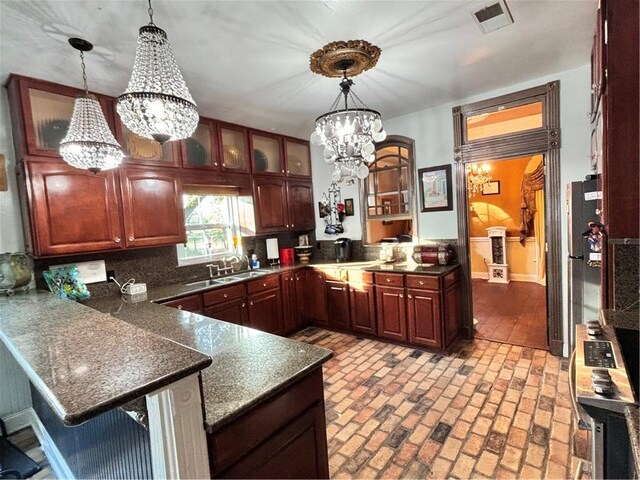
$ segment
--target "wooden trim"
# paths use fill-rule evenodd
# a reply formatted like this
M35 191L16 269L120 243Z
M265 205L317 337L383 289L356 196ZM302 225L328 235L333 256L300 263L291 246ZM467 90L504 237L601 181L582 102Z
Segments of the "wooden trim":
M459 261L461 268L461 287L463 332L467 339L474 336L468 211L466 207L467 191L465 170L466 162L496 160L539 154L543 154L545 158L545 230L548 252L546 261L547 273L547 325L549 350L554 355L559 356L563 355L561 232L557 226L561 224L562 207L560 187L560 127L559 80L540 86L462 106L453 107L452 111L454 126L454 159L456 163L456 189L458 209L458 239ZM475 141L471 144L463 144L463 133L465 118L474 112L500 105L516 102L526 102L527 98L532 102L544 100L544 119L545 129L529 131Z

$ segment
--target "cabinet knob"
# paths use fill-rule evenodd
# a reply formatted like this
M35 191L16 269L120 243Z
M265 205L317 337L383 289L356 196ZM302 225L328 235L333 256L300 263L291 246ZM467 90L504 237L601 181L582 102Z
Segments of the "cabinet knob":
M267 287L267 283L265 281L263 284L263 287Z
M246 308L246 304L244 303L242 303L242 308Z
M253 306L254 304L254 302L252 301L250 301L250 306Z
M390 277L389 279L388 277L386 280L387 283L390 283L391 281Z
M135 241L135 237L132 236L127 239L131 242Z
M183 306L182 305L178 305L177 309L182 310L183 308Z
M120 243L121 241L120 237L115 237L114 240L115 243Z
M354 289L350 289L351 293L354 293L356 291Z
M399 298L403 299L401 298L404 298L404 295L402 294L400 294L399 297Z
M218 166L218 162L214 162L213 166L214 164L214 166Z
M424 285L424 283L422 280L420 281L419 282L420 285Z
M343 287L342 290L345 291L347 290L346 287Z
M289 224L286 224L286 228L289 228L290 227Z
M411 296L413 295L409 294L408 293L407 298L411 299L413 297Z
M285 173L289 174L290 172L290 170L286 170L288 171Z
M294 228L294 224L291 224L291 228Z
M224 293L226 294L223 294L224 299L225 298L228 298L228 294Z
M284 168L283 170L282 168L281 173L284 174L285 172Z

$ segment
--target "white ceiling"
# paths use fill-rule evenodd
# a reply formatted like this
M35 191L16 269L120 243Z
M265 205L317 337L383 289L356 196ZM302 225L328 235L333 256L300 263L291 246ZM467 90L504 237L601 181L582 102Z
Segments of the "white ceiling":
M334 40L364 39L382 48L377 67L355 78L355 92L370 106L390 118L588 63L595 22L596 0L507 0L515 24L483 36L468 13L493 1L476 1L229 1L153 0L155 24L167 31L175 56L202 115L267 130L307 138L316 116L327 111L338 92L338 81L313 74L308 67L310 53ZM80 36L94 43L96 49L87 55L89 89L115 96L122 93L128 81L134 57L138 28L148 22L145 0L0 0L0 82L12 72L76 86L82 85L78 55L66 42L68 36Z

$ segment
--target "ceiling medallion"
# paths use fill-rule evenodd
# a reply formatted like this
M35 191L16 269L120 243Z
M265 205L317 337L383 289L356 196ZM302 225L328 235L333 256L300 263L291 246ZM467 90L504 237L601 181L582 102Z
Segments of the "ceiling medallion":
M310 68L312 72L331 78L336 77L343 77L346 71L347 76L352 77L372 68L376 65L381 52L380 48L364 40L350 40L348 41L338 41L332 42L326 45L312 54L310 58Z

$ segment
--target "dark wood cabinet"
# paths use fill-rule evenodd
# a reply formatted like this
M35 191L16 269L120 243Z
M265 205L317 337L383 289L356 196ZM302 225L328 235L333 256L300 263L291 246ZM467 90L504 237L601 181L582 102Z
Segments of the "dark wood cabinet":
M176 173L168 171L123 168L120 172L120 176L123 204L123 215L126 247L137 247L183 243L186 239L182 201L182 190L179 177Z
M284 148L286 163L286 175L289 177L311 178L311 160L309 142L293 138L285 137L284 140Z
M284 328L284 334L287 335L294 333L298 330L298 312L297 297L296 274L293 272L287 272L281 275L282 302L283 304Z
M220 152L218 135L215 121L201 117L198 125L192 136L180 142L182 167L188 169L200 169L218 171L220 167L219 156Z
M350 306L350 311L351 329L356 332L373 335L376 335L376 311L374 287L370 285L355 284L350 286L349 294Z
M249 130L249 141L251 161L251 170L253 174L277 176L284 176L285 172L282 137L274 134L253 130Z
M253 185L256 227L256 233L269 233L289 230L288 207L286 185L285 179L277 178L261 177L253 179Z
M294 231L307 230L315 228L315 212L313 202L313 188L312 183L308 182L294 181L287 181L288 219L290 229Z
M117 172L107 171L94 174L88 171L76 169L63 162L53 161L26 161L21 164L19 184L23 201L29 203L29 208L22 213L30 213L31 219L25 219L26 236L30 238L34 256L38 257L121 249L125 244L120 223L120 207L117 189Z
M326 283L326 287L328 322L329 326L341 329L348 329L350 325L350 320L349 297L348 285L346 282L332 281L327 280Z
M196 294L165 302L163 302L163 305L185 311L193 313L203 314L202 305L202 298L200 294Z
M449 346L457 337L461 329L461 298L459 284L459 282L444 290L443 298L444 306L443 310L444 342L444 346Z
M327 300L325 282L325 276L323 272L317 269L313 269L309 272L308 281L309 290L308 295L308 302L305 307L304 307L309 316L314 322L325 325L328 323Z
M409 342L418 345L434 348L441 348L442 346L440 294L438 291L407 289L407 308L408 334Z
M249 310L248 318L249 326L266 332L281 335L284 333L284 325L281 290L280 288L252 295L248 297Z
M204 308L204 315L216 319L244 326L248 326L248 311L245 297L221 303Z
M407 341L406 301L404 288L377 286L376 289L377 303L377 315L378 323L377 328L379 336L400 341Z
M248 131L245 127L221 122L217 122L217 129L219 141L219 148L220 168L222 172L237 173L249 173L250 169Z

